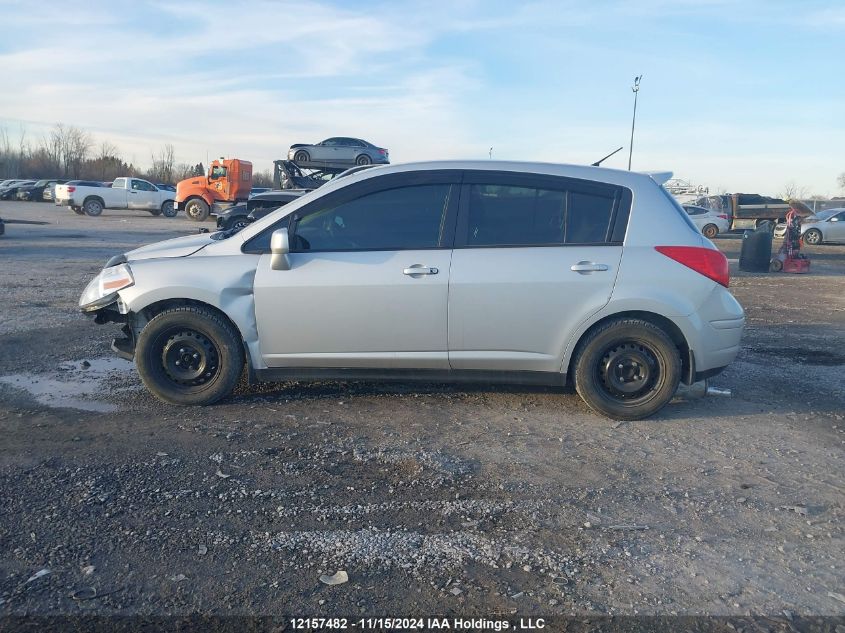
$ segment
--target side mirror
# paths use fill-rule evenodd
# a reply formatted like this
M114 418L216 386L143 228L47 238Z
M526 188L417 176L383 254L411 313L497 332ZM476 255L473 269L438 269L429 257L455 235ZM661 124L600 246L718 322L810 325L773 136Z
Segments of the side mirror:
M271 269L276 270L290 270L290 262L288 256L290 249L288 228L282 228L274 231L271 236L270 246L271 254Z

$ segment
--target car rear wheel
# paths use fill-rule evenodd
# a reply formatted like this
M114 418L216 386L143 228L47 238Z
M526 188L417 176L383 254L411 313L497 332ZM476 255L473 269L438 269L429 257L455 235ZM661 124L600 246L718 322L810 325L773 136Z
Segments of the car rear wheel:
M85 201L83 205L83 209L85 213L89 216L94 217L101 215L104 208L103 203L99 200L95 198L92 198Z
M195 198L188 201L185 206L185 212L187 217L192 220L200 222L204 221L208 218L210 209L207 203L202 198Z
M218 313L208 308L188 306L166 310L154 317L144 328L138 338L135 358L139 373L146 387L160 400L176 405L205 405L213 403L230 394L240 378L245 358L240 336L232 325Z
M164 216L168 218L174 218L177 214L177 210L175 206L173 200L169 201L165 201L162 205L161 212Z
M294 158L295 162L300 162L298 163L306 162L310 161L310 157L307 151L300 150L296 152Z
M679 351L669 335L656 325L642 319L619 319L610 321L595 329L581 342L575 357L575 386L578 393L591 409L611 418L621 420L636 420L651 416L668 403L677 391L682 369Z
M704 226L702 230L703 235L709 239L713 239L718 235L719 231L716 225L711 223Z
M355 163L356 161L356 165L368 165L372 163L372 159L368 155L364 154L357 156Z
M803 237L804 241L808 244L815 245L820 245L823 241L823 237L821 232L817 229L810 229L804 233Z

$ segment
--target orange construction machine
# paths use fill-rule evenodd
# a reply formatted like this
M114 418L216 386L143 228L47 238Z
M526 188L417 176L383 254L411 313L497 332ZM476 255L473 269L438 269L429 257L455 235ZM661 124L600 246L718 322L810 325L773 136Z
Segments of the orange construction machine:
M197 221L203 221L207 219L213 205L228 206L247 200L252 188L252 163L243 159L222 159L212 161L207 177L195 177L182 180L177 184L175 206L177 210L184 210L188 218Z

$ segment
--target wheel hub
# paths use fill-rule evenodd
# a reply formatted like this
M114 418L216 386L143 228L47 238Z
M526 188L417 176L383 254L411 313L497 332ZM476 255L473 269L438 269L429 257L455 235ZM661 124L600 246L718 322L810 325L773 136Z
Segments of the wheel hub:
M169 337L162 350L162 364L169 378L178 384L187 385L198 385L208 382L218 371L218 356L214 345L204 336L198 332L191 330L185 330L174 334Z
M630 398L643 394L651 388L657 376L657 362L652 352L645 347L634 343L625 343L611 348L604 354L599 370L600 377L605 390L616 397Z

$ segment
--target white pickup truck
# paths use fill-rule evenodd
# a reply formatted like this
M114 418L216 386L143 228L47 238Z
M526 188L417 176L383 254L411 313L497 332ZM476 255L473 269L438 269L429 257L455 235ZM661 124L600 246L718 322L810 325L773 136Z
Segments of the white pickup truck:
M174 204L175 192L159 188L145 180L129 177L116 178L111 186L93 186L72 181L66 184L56 186L54 199L55 205L68 206L79 215L99 216L105 208L116 209L132 209L145 210L154 215L162 215L173 218L177 213Z

